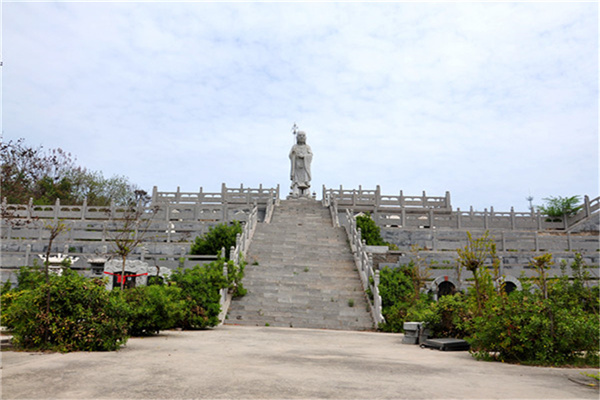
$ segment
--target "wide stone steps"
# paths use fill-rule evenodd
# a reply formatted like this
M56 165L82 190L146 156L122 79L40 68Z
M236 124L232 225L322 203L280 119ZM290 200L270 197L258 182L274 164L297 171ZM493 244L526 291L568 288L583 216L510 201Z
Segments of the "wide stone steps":
M275 211L271 224L258 224L247 257L248 262L243 283L249 294L232 302L226 322L231 324L353 330L366 330L374 328L364 292L344 232L341 228L332 228L329 211L313 200L289 200L283 202Z

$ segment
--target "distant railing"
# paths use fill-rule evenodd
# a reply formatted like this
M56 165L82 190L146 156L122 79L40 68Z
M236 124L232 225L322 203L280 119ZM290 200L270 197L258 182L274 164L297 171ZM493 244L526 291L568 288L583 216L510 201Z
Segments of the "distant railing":
M450 193L446 192L445 197L430 197L424 192L422 196L404 196L401 191L399 196L393 196L381 195L379 186L374 190L363 190L360 186L358 190L327 189L323 185L323 199L324 205L332 204L334 200L339 212L350 209L355 213L362 212L369 212L379 227L387 227L433 229L433 228L499 230L531 230L535 231L552 230L568 230L580 222L599 212L600 208L600 196L592 200L586 195L578 213L565 218L549 218L539 212L515 212L514 208L507 212L498 212L492 207L483 211L474 211L472 207L467 211L463 211L459 208L453 211L450 202Z
M327 198L336 199L339 209L351 208L363 211L382 210L387 208L424 209L434 208L438 211L451 211L450 193L447 191L444 197L427 196L425 192L420 196L405 196L402 191L397 195L382 195L380 186L377 186L375 190L364 190L361 186L357 189L344 190L342 186L338 189L327 189L323 185L323 199Z
M243 204L250 205L255 203L260 204L266 204L271 199L279 199L279 195L280 189L279 185L275 188L263 188L262 184L257 188L244 188L242 184L239 188L228 188L223 182L221 192L204 192L202 188L197 192L181 192L178 187L176 192L159 192L157 187L154 185L150 204L154 205L167 203L176 204Z
M359 273L364 290L370 289L373 298L368 298L373 319L376 325L385 321L382 312L382 301L378 288L380 280L379 271L374 269L372 256L366 250L366 244L361 237L361 231L357 227L355 218L348 209L346 212L349 223L346 227L346 230L357 269Z

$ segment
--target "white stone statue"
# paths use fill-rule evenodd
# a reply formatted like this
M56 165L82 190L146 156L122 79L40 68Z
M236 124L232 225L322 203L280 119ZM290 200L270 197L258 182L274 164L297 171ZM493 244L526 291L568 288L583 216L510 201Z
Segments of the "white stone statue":
M296 137L296 143L292 148L289 156L291 161L291 180L292 198L306 197L310 197L311 165L313 155L310 146L306 144L306 132L298 131Z

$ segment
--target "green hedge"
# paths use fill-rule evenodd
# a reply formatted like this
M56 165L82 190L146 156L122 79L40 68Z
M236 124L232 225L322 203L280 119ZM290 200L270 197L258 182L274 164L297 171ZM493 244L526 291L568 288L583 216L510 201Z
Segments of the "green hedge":
M2 309L1 324L11 330L13 337L12 342L15 347L31 350L79 351L105 351L116 350L127 341L127 328L128 308L123 300L110 294L105 288L105 282L100 279L87 279L66 268L61 277L51 274L48 285L43 281L41 273L27 269L28 281L38 282L34 288L18 289L12 290L2 295ZM50 313L46 309L48 290L50 294Z

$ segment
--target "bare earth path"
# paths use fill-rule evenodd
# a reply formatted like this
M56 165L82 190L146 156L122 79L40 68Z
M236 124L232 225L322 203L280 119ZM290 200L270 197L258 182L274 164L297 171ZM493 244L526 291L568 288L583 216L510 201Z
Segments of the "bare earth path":
M118 352L100 353L46 354L2 351L2 399L24 398L39 399L106 399L251 398L277 399L290 398L312 398L365 399L388 398L428 399L440 398L487 399L549 399L558 398L598 399L598 390L575 383L571 379L586 381L580 372L588 370L528 367L475 361L467 352L440 352L401 344L401 335L380 333L265 327L222 326L213 330L194 332L168 331L157 337L130 339L126 347Z

